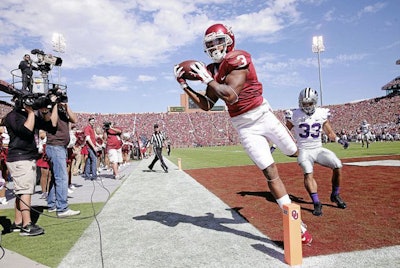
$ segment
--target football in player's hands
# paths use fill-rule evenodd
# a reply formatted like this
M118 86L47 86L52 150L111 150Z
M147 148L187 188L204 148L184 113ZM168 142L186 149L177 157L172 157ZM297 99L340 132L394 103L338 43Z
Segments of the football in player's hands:
M201 78L194 72L193 71L190 66L196 62L199 62L195 60L187 60L177 64L181 67L183 67L183 69L182 69L184 72L181 77L186 80L201 80ZM203 62L202 64L204 64Z

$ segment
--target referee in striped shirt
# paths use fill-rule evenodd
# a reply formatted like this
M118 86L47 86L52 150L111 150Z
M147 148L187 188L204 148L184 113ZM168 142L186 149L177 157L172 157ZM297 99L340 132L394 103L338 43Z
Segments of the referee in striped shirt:
M154 132L151 138L150 142L153 146L153 149L155 153L155 157L151 163L148 167L152 172L153 170L154 165L159 159L162 167L166 174L167 172L168 174L168 168L163 159L162 152L163 145L166 138L163 132L159 131L159 127L158 124L154 124Z

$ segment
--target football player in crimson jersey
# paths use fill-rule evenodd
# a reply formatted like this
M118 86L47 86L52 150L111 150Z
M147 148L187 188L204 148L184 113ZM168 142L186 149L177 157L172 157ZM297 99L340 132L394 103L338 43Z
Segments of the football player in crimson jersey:
M262 171L266 178L271 192L282 210L283 206L292 202L280 177L269 147L269 142L276 144L281 151L289 156L297 156L297 147L292 136L288 130L274 114L268 102L262 95L263 88L258 79L250 54L242 50L234 50L235 38L230 28L222 24L216 24L211 26L205 31L204 41L205 51L214 62L206 67L199 62L192 63L191 68L207 87L204 95L193 90L182 77L184 70L178 64L174 68L174 73L178 82L191 99L203 110L210 110L220 98L226 103L233 125L238 132L241 142L249 156ZM303 223L301 227L303 243L308 244L312 242L312 237Z
M293 129L299 150L299 154L297 160L303 171L304 175L304 185L312 200L314 205L313 215L318 216L322 216L322 206L317 191L317 183L313 176L313 164L317 163L328 168L332 169L332 176L331 180L332 186L332 190L330 200L336 203L338 207L344 209L346 205L339 195L340 186L342 178L342 163L334 153L326 148L322 147L322 139L321 135L323 130L330 140L335 141L343 145L345 149L348 147L347 141L339 139L333 131L329 120L330 112L327 108L316 107L318 96L317 92L310 88L304 88L299 95L299 108L285 114L287 129Z

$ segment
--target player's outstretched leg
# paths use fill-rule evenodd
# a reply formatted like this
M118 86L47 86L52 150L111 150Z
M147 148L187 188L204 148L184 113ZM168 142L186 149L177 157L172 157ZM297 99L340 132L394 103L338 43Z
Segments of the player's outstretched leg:
M275 163L274 163L262 171L267 179L268 185L271 192L278 204L281 210L284 204L290 204L291 200L286 190L285 186L279 176ZM312 235L307 231L307 227L302 221L301 226L301 233L302 243L309 245L312 241Z

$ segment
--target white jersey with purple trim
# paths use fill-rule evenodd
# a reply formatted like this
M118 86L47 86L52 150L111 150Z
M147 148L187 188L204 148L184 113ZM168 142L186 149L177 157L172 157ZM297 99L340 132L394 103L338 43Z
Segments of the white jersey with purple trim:
M362 123L360 127L360 129L363 135L364 134L369 134L370 130L369 131L370 125L371 124L366 123Z
M312 149L322 147L322 143L321 136L323 128L323 124L327 121L330 116L330 110L326 108L317 107L312 115L307 115L303 110L299 108L294 110L291 118L286 118L293 126L294 136L296 140L297 145L299 149Z

